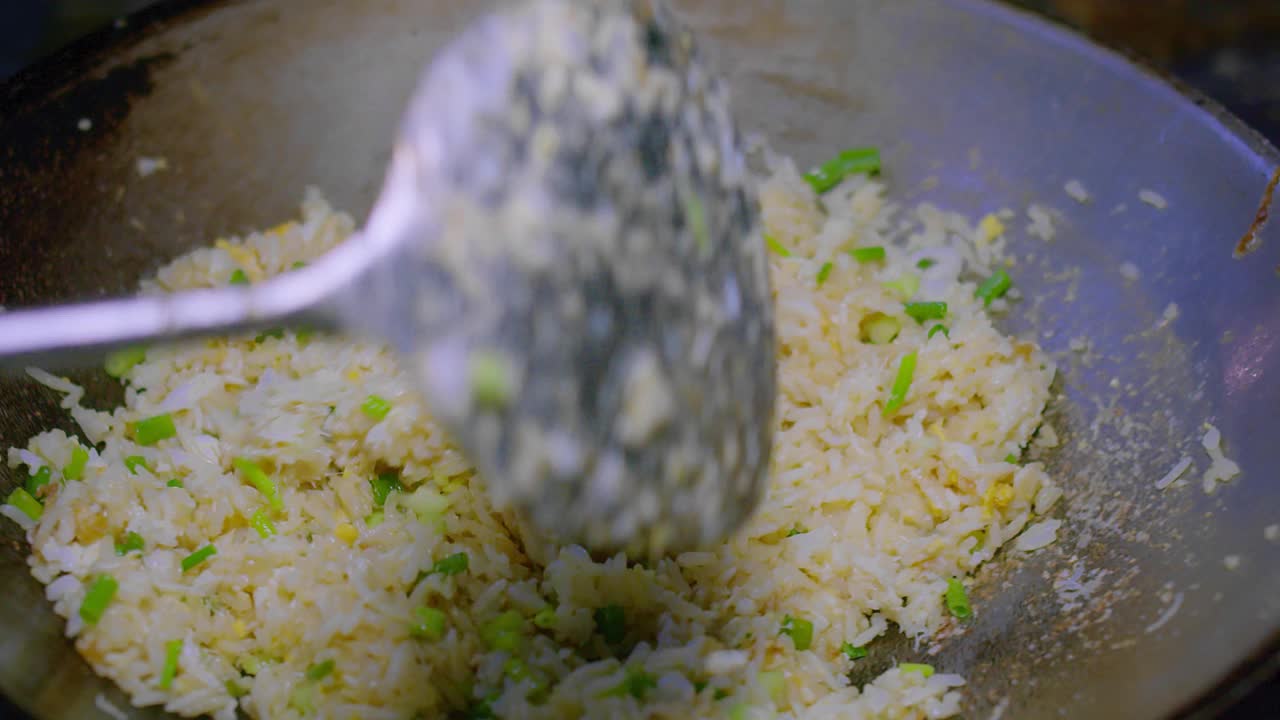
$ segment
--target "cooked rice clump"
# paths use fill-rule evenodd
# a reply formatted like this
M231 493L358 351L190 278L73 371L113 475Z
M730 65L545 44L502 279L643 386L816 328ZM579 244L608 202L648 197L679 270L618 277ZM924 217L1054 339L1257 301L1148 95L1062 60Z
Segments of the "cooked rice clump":
M81 407L79 387L41 372L32 374L57 391L91 443L81 480L63 479L79 442L54 429L8 455L20 475L51 468L38 523L10 505L1 509L29 532L32 567L81 654L141 706L159 704L183 716L315 717L401 720L467 711L504 717L943 718L959 710L961 677L891 668L861 689L846 678L855 663L840 648L869 645L892 624L922 640L952 621L942 601L949 577L967 577L1060 495L1039 464L1009 464L1040 425L1054 369L1038 347L996 331L969 281L1000 266L1003 239L959 216L925 206L905 213L886 203L882 185L854 177L818 201L789 163L761 186L768 233L791 254L773 256L781 387L772 484L766 502L745 530L723 545L641 566L618 557L597 562L579 547L551 547L489 504L481 480L435 424L391 354L377 346L287 332L153 348L128 373L125 406L108 413ZM321 254L351 233L353 222L311 194L299 221L191 253L164 268L143 289L158 292L226 284L237 269L254 283ZM915 299L948 302L947 335L904 315L902 295L885 284L909 273L921 279ZM95 625L79 614L89 584L105 573L120 587ZM886 418L883 408L902 357L913 350L919 359L903 406ZM284 508L276 514L233 459L250 459L278 484ZM863 343L861 326L874 312L898 319L901 333L885 345ZM177 435L142 446L131 423L169 412ZM395 471L403 488L377 507L370 480ZM846 249L884 245L886 261L858 264ZM167 649L181 640L171 683L163 690ZM184 572L182 560L207 544L217 552ZM384 417L361 408L373 394L391 404ZM143 540L143 549L116 553L130 532ZM812 623L812 640L806 645L795 621ZM275 534L260 534L262 517L269 517Z

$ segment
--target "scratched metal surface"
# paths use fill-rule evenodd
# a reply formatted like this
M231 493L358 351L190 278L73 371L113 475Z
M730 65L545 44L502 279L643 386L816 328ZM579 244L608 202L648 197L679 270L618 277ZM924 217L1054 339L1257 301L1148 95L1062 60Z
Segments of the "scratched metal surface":
M1045 457L1069 495L1058 511L1068 522L1059 545L1030 559L1009 558L984 573L974 596L977 618L938 641L935 665L970 677L968 717L1052 717L1151 718L1182 712L1205 713L1272 664L1280 622L1280 557L1262 529L1280 520L1274 430L1280 406L1280 279L1280 226L1263 229L1261 250L1240 261L1230 251L1252 220L1276 150L1206 103L1189 98L1125 61L1026 16L969 0L691 0L678 4L732 80L741 120L807 165L845 144L878 144L884 149L887 180L899 199L928 200L976 214L1005 207L1015 210L1016 282L1027 298L1006 322L1013 331L1035 336L1061 360L1061 398L1050 409L1064 446ZM0 88L0 268L0 306L120 292L160 262L218 235L270 223L292 210L306 185L321 186L337 205L363 214L375 196L397 119L422 63L475 9L448 2L310 0L262 0L228 4L179 2L76 47ZM24 566L14 526L3 522L0 552L0 690L36 718L91 717L96 693L124 701L77 658ZM1196 441L1207 418L1219 427L1245 475L1210 497L1193 485L1157 493L1152 484L1185 454L1206 465ZM66 425L51 395L26 384L0 384L0 444L11 445L52 424ZM1026 236L1024 211L1034 201L1055 209L1057 236L1050 244ZM162 183L140 181L132 169L137 155L166 156L171 166ZM891 663L894 639L875 645L859 681ZM1085 184L1093 201L1077 205L1061 188L1073 177ZM113 385L89 373L93 400L109 403ZM1138 201L1141 188L1169 199L1163 211ZM1140 280L1127 281L1118 268L1127 261L1139 268ZM1071 352L1072 339L1086 337L1086 352ZM94 120L88 133L75 129L81 116ZM1240 556L1239 570L1225 569L1227 555ZM1170 302L1179 315L1160 328ZM0 486L15 482L5 467Z

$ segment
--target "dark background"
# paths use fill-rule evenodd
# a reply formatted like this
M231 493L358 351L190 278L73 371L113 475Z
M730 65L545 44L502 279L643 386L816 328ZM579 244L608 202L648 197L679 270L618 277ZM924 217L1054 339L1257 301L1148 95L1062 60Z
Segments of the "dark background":
M1280 146L1280 0L1012 0L1017 4L1065 23L1108 46L1128 51L1214 98L1273 142ZM0 0L0 80L57 47L151 3L156 0ZM1280 720L1280 678L1274 678L1224 716L1225 720Z

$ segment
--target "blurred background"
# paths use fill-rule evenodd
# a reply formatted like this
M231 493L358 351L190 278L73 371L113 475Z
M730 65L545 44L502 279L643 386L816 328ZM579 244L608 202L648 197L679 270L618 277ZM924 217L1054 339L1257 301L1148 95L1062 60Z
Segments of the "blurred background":
M1273 142L1280 146L1280 0L1012 0L1016 4L1071 26L1101 43L1132 53L1218 101ZM0 80L56 49L127 14L154 4L157 0L0 0ZM1238 702L1225 717L1230 720L1280 719L1280 677Z

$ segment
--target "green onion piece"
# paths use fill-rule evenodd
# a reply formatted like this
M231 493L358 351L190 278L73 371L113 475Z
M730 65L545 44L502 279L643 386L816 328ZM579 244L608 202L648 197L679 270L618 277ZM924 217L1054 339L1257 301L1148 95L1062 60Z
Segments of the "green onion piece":
M144 446L150 446L160 441L174 437L176 433L176 428L172 417L169 413L165 413L141 420L134 424L134 438L137 443Z
M243 687L233 679L228 679L225 684L225 687L229 695L234 699L238 699L243 697L249 693L248 689Z
M444 612L434 608L420 606L413 609L414 618L410 626L410 633L416 637L434 641L440 639L444 636L446 621L446 616Z
M933 266L937 264L937 262L930 258L923 258L916 263L916 267L922 270L926 270Z
M295 335L298 342L303 344L307 343L314 334L314 330L306 327L301 327L296 330Z
M369 395L361 405L362 412L367 416L376 421L380 421L385 418L392 408L392 404L383 397L376 395Z
M234 285L246 285L250 283L247 275L242 269L237 268L231 275L229 280L229 284Z
M976 541L973 550L975 552L981 551L985 545L987 537L987 533L985 529L980 529L970 533L967 537L973 537Z
M604 693L605 697L614 696L618 697L629 695L637 700L643 700L648 691L657 688L657 677L639 668L626 667L624 680L616 687Z
M989 306L992 301L1005 295L1012 285L1011 279L1004 269L997 269L993 274L981 283L975 292L975 296L983 300L985 306Z
M216 548L211 544L198 549L181 560L181 567L183 572L189 571L203 562L216 554Z
M878 173L881 167L879 151L875 148L850 148L843 151L817 168L805 174L804 178L818 194L826 193L849 175L858 173L873 174Z
M885 417L891 416L904 402L912 381L917 362L917 353L913 351L904 356L901 361L888 398L884 406L883 413Z
M145 360L146 352L146 347L131 347L110 353L106 356L104 367L109 376L116 378L121 378L131 369Z
M868 653L867 648L860 646L855 646L846 641L847 642L842 643L840 650L851 660L857 660L867 657Z
M116 579L109 575L103 574L97 576L89 586L80 605L79 614L81 618L86 624L93 625L97 623L114 597L119 587Z
M750 708L747 703L738 703L731 708L727 716L728 720L749 720L749 712Z
M696 694L700 693L708 687L709 682L702 680L698 680L693 682L693 686Z
M309 665L305 672L305 676L309 681L318 682L332 674L336 666L336 661L330 658L319 663Z
M43 509L41 502L34 497L24 488L15 488L7 498L6 503L16 508L34 521L38 521L42 517Z
M179 660L184 643L183 639L177 639L165 643L165 658L158 686L162 690L169 690L177 674Z
M941 319L946 316L948 309L947 302L909 302L904 305L904 309L907 314L921 324L928 320Z
M181 479L174 478L166 482L167 487L183 489L185 485Z
M882 285L887 289L894 291L900 295L904 301L909 299L914 296L919 289L920 283L918 276L911 273L907 273L895 280L886 282Z
M449 576L456 575L466 571L469 566L469 555L465 552L458 552L435 562L432 568L431 572Z
M257 343L261 343L268 338L272 338L279 339L283 338L284 332L283 328L275 328L263 332L256 336L254 342Z
M833 268L833 262L828 261L821 266L816 276L816 282L819 287L826 282Z
M503 665L503 673L512 679L518 681L529 677L529 668L521 659L512 657L507 659Z
M781 705L786 701L787 695L787 689L785 677L781 670L761 671L757 677L759 685L766 690L769 696L776 705Z
M608 644L618 644L625 638L626 630L625 610L620 606L613 603L596 609L593 614L596 630Z
M288 702L289 706L302 716L309 716L314 715L316 711L315 704L315 690L312 685L304 684L296 687L292 691Z
M903 673L916 672L927 678L933 675L935 671L934 667L928 664L916 663L902 663L898 665L898 669Z
M869 246L871 247L853 248L848 251L855 261L862 263L867 263L883 261L886 257L886 252L884 247L878 246Z
M26 491L34 497L40 488L48 484L51 480L51 468L47 466L43 466L34 473L28 476L24 484Z
M1004 458L1004 462L1011 464L1017 464L1019 459L1017 455L1011 453Z
M276 512L283 511L283 500L277 484L261 468L257 463L247 458L240 457L233 459L233 466L240 471L251 484L267 499L269 507Z
M384 473L380 473L370 480L373 498L375 505L382 508L391 492L403 492L403 487L399 480L399 475L395 472L388 472Z
M263 540L276 534L276 530L271 519L263 510L259 509L250 517L250 524Z
M253 654L244 654L237 657L235 661L237 667L245 674L251 676L256 676L261 670L264 662Z
M149 470L149 467L145 458L140 455L132 455L124 458L124 464L131 474L136 474L139 467Z
M557 617L555 608L550 605L539 610L534 616L532 621L535 626L541 629L550 629L555 626Z
M691 192L684 195L684 207L688 225L693 236L698 250L705 255L709 253L711 249L710 237L706 220L705 209L701 200L696 193Z
M949 578L947 588L944 597L947 608L954 617L963 620L969 618L972 614L972 609L968 599L966 591L961 581L956 578Z
M948 328L941 324L937 324L930 328L927 334L927 339L929 339L939 332L943 333L949 340L949 332Z
M145 546L145 541L141 535L133 531L128 531L121 540L116 541L115 546L115 552L117 556L124 556L131 552L144 550Z
M812 622L804 619L786 615L779 634L785 634L790 636L797 651L807 650L811 645L814 631Z
M721 688L716 688L713 692L713 699L717 701L724 699L729 697L730 693L727 689Z
M764 239L766 246L769 250L782 257L791 257L792 253L777 239L771 235L765 232Z
M296 261L291 265L291 269L297 270L306 267L307 263L303 261Z
M895 318L877 312L869 315L860 322L860 338L865 342L876 345L884 345L889 343L897 337L901 329L901 323Z
M371 529L380 526L385 520L385 515L383 511L379 510L371 513L365 517L366 526Z
M468 369L469 383L473 399L482 407L499 408L505 405L513 391L513 383L508 362L502 355L488 352L475 352L469 360Z
M525 643L526 623L524 618L518 611L510 610L501 614L481 627L481 638L490 649L505 651L514 654L518 653Z
M795 537L793 536L804 534L809 532L809 529L808 529L802 525L797 523L786 533L786 537Z

